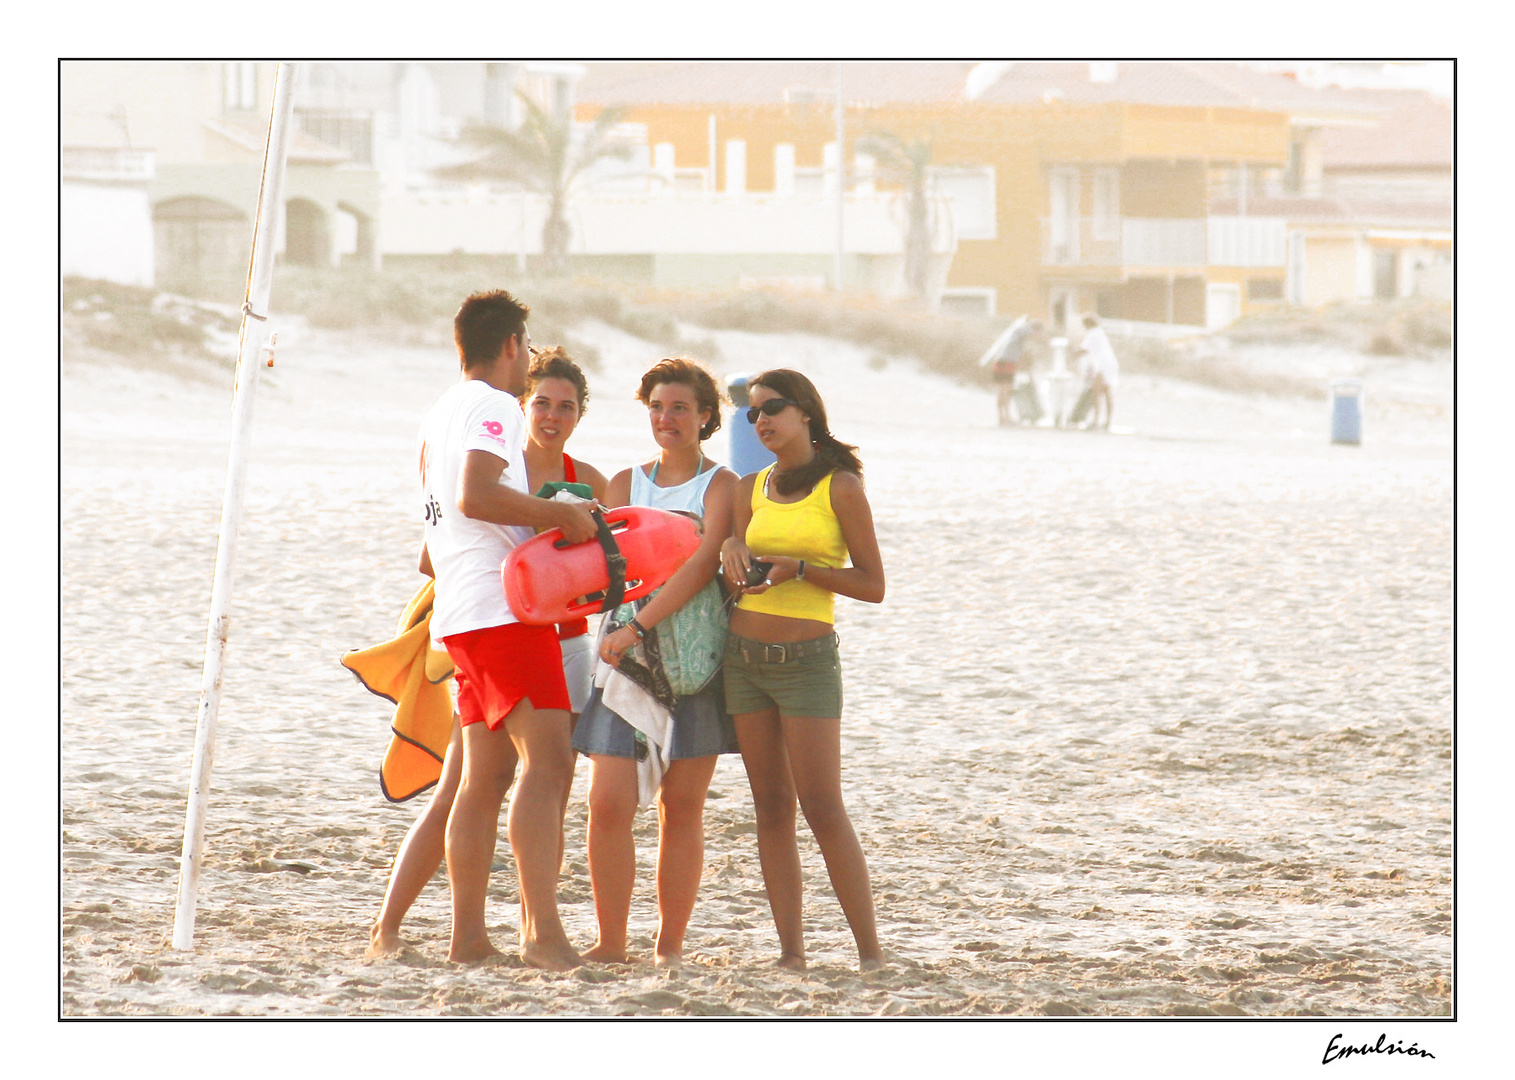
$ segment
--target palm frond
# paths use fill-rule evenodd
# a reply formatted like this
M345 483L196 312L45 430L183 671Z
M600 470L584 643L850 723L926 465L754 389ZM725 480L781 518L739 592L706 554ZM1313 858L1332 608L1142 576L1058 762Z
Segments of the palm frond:
M570 114L546 108L525 94L518 94L524 108L521 124L513 130L481 124L468 124L458 141L476 152L470 160L434 170L438 178L469 181L496 180L514 183L546 197L548 208L542 231L543 266L551 277L565 271L571 230L566 211L576 181L583 172L602 158L628 156L630 148L611 140L610 133L624 118L624 110L607 108L586 126L575 124Z
M553 113L533 99L521 93L525 114L519 127L514 130L471 122L462 132L457 141L478 151L470 160L435 169L437 177L456 180L499 180L516 183L550 197L564 197L578 175L601 158L629 156L630 147L608 141L609 132L624 119L624 110L609 107L601 112L585 131L577 150L574 145L574 126L571 117Z

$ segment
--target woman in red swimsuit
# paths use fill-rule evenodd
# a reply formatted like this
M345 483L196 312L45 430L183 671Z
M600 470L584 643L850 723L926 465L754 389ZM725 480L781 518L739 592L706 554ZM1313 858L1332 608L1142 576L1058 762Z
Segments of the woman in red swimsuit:
M530 491L539 491L544 484L555 482L582 483L589 487L597 500L604 502L609 487L607 479L593 466L569 457L564 448L587 407L588 389L584 375L560 345L537 351L528 370L526 391L521 397L528 423L528 438L524 453ZM576 721L588 699L593 675L594 657L587 618L558 625L565 672L572 705L571 722Z
M521 398L527 419L529 439L525 447L525 457L530 485L534 491L549 482L576 482L588 485L598 499L603 497L608 487L608 480L590 464L570 458L564 448L587 408L588 390L585 376L560 345L536 351L527 374L527 388Z
M609 482L595 467L569 457L564 448L586 409L588 392L584 374L560 346L536 351L527 374L527 385L522 400L528 424L528 439L524 452L530 491L553 481L587 483L597 500L604 500ZM398 850L383 904L371 932L370 954L392 954L404 948L398 932L406 912L440 865L444 855L446 824L461 775L461 732L455 722L452 741L444 757L443 770L427 808L413 824ZM589 695L594 659L587 619L558 626L572 708L571 720L576 719ZM430 575L430 566L423 553L422 572Z

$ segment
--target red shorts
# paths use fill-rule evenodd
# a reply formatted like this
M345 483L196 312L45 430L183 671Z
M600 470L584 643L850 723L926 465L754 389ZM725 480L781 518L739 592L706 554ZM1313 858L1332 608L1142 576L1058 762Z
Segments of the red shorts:
M520 701L528 699L535 708L572 711L563 672L562 659L556 627L510 623L447 636L442 642L454 663L458 710L462 726L484 721L491 730L497 729Z

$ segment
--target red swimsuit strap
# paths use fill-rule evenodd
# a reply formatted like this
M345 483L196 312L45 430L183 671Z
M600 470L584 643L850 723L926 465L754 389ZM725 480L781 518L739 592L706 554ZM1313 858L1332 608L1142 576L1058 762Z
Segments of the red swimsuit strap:
M558 631L560 640L564 640L588 633L588 624L587 619L579 619L568 623L559 624ZM564 476L566 482L576 482L576 472L573 459L565 453L563 457Z

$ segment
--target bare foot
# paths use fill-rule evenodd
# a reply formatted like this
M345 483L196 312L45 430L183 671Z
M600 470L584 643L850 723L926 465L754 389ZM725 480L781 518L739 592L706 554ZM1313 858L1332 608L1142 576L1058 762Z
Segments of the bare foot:
M568 971L583 964L583 958L565 941L560 944L550 945L539 941L522 943L519 954L521 960L529 966L548 971Z
M859 966L859 971L864 973L874 971L887 970L888 964L885 958L880 956L864 959L860 959Z
M808 962L804 956L786 953L782 955L775 961L773 966L783 969L798 971L806 971Z
M371 929L370 942L366 955L372 958L397 955L407 947L397 932L384 930L376 922Z
M471 964L504 960L506 955L496 949L487 940L480 946L465 947L455 943L451 946L448 957L449 961L456 963Z
M586 961L601 963L613 963L620 964L629 963L629 957L625 947L615 948L597 942L596 945L587 950L582 954L582 958Z
M684 960L681 953L658 954L655 958L655 967L672 973L676 973L682 970L684 965Z

